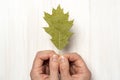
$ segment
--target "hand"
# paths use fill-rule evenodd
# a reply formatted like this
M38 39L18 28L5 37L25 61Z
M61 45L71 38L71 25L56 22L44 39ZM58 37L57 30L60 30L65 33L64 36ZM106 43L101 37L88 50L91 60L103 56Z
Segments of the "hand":
M60 73L61 79L59 80L90 80L91 74L86 65L82 58L77 54L73 53L67 53L69 54L64 54L64 55L60 57L60 65L59 63L60 69Z
M42 51L38 52L33 63L33 66L30 74L31 76L31 80L59 80L58 77L58 72L59 74L58 69L58 56L54 53L56 52L52 51L48 50L49 51Z

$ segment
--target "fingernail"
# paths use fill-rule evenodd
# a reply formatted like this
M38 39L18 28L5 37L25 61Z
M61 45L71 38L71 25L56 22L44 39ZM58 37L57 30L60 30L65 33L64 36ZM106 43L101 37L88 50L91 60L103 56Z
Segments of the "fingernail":
M65 57L63 56L61 56L60 59L61 62L64 62L65 61Z
M53 55L52 57L52 61L57 62L58 57L56 56L58 55Z

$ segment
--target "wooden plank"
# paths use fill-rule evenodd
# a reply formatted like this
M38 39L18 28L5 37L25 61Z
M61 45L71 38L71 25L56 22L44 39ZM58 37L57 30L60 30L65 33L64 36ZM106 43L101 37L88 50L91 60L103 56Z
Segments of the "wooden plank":
M119 70L120 64L120 58L119 60L120 54L120 31L119 33L120 27L120 22L119 24L120 18L120 1L118 0L91 0L90 5L91 8L90 9L91 14L90 21L91 21L90 24L90 46L91 64L91 68L93 75L93 80L119 80L120 78L120 68Z

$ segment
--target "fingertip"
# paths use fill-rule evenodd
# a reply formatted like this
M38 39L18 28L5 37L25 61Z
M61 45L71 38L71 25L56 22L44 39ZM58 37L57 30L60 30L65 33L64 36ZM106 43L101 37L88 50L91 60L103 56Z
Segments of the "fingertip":
M61 57L60 55L60 73L61 77L65 78L66 80L68 76L69 77L70 77L69 66L69 62L67 58L62 55Z
M55 62L59 61L58 60L58 56L54 54L52 57L52 61Z
M56 70L58 67L58 55L55 54L51 56L53 57L50 58L50 69L52 70Z
M50 52L49 56L50 55L51 58L53 55L57 55L58 57L58 55L54 50L50 50L49 54Z
M53 57L50 58L50 64L49 62L50 70L50 76L51 80L54 80L58 78L58 55L55 54L51 56Z
M65 62L65 58L62 54L62 56L60 56L60 62L63 63Z
M61 72L65 71L68 72L69 70L69 62L67 58L63 56L60 56L60 68Z
M60 56L60 60L59 58L60 63L60 67L61 69L68 68L69 68L69 62L67 58L63 56Z

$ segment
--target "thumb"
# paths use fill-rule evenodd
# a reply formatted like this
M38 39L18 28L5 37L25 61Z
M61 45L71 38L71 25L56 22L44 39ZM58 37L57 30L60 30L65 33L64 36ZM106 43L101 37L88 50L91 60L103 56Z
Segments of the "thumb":
M68 59L63 56L61 56L60 59L60 75L62 80L69 80L70 76L69 67L69 63Z
M53 55L50 59L50 64L49 62L50 70L50 80L58 80L58 72L59 74L58 69L58 56L57 55Z

